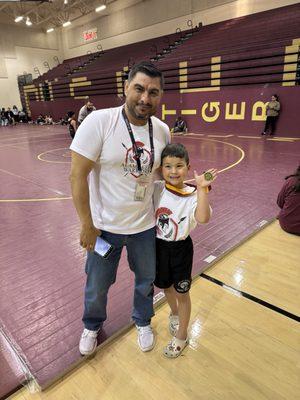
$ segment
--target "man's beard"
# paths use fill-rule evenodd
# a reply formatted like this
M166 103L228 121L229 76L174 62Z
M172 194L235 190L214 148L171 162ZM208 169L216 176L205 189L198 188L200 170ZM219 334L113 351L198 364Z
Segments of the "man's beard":
M155 111L152 107L144 106L147 107L147 112L142 114L141 114L136 111L136 107L141 105L137 104L136 106L127 105L128 110L132 116L136 119L146 121L153 115L154 115L156 110Z

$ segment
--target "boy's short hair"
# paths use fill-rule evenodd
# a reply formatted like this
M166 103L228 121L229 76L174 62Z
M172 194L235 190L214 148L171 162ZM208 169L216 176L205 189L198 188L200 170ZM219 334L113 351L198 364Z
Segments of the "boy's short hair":
M128 76L128 82L130 82L135 76L138 72L144 73L146 75L152 78L154 78L158 77L160 79L161 89L163 89L164 85L164 78L162 72L158 69L157 69L155 65L149 62L143 61L139 63L134 65L131 69Z
M169 157L175 157L179 158L184 159L187 165L189 165L189 157L188 152L186 148L183 144L179 143L171 143L173 144L168 144L163 150L161 156L161 166L164 158Z

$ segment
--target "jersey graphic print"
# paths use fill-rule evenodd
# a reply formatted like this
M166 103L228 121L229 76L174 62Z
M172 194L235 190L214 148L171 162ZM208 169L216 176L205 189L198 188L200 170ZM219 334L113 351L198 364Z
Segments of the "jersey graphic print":
M171 241L176 241L178 232L178 225L187 218L186 217L186 216L181 218L178 222L174 220L174 215L172 218L173 213L170 209L165 207L161 207L156 210L156 224L157 236L163 239L165 239Z
M138 172L137 159L132 147L128 148L126 146L123 142L122 145L126 150L125 161L123 164L123 168L125 173L125 176L129 173L136 178L140 176L141 174L145 175L149 175L151 172L151 153L143 146L145 146L143 142L137 141L136 144L138 152L140 156L141 167L142 171Z

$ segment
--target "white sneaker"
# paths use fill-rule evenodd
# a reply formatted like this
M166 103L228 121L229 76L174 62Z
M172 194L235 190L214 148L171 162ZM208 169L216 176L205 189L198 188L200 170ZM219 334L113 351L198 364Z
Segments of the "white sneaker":
M80 354L83 355L91 355L96 349L97 345L97 341L98 331L94 331L86 329L84 329L80 339L79 348Z
M178 315L174 315L170 314L169 317L169 330L172 336L176 336L176 334L179 328L179 319Z
M138 331L138 342L140 349L144 352L146 352L152 350L155 344L154 335L152 329L150 325L144 326L139 326L135 325Z

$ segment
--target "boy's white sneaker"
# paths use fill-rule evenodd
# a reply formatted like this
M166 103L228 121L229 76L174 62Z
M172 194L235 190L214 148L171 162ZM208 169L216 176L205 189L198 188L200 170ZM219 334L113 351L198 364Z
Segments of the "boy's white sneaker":
M155 339L153 331L150 325L144 326L137 326L136 324L136 326L138 333L138 342L140 349L144 352L146 352L152 350L155 344Z
M86 329L84 329L81 336L79 346L79 350L81 355L91 355L96 349L97 345L97 341L98 331L94 331Z

